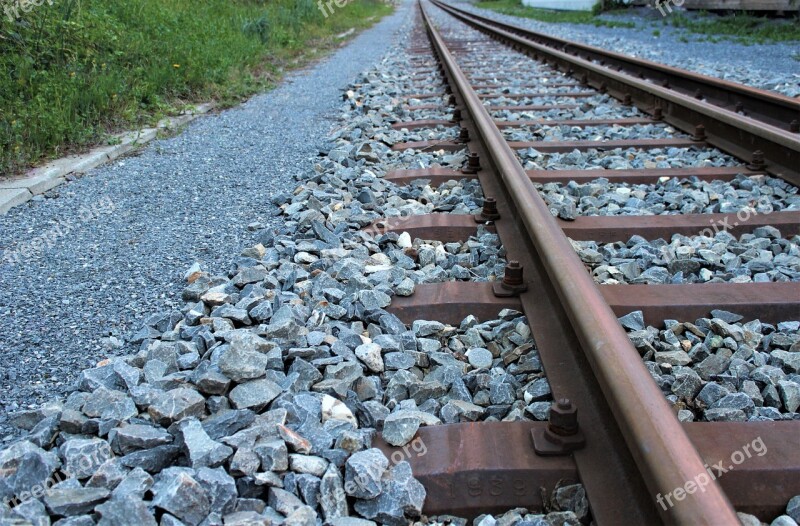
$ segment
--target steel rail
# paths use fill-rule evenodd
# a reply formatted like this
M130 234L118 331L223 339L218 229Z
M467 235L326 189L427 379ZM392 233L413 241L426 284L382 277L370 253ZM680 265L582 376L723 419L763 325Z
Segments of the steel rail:
M585 76L586 83L605 91L619 99L630 97L632 103L645 112L653 114L659 107L666 122L688 133L694 133L699 125L703 125L706 142L735 157L753 162L753 166L758 165L759 161L754 154L760 150L766 161L765 171L800 186L800 136L795 133L746 117L704 101L690 98L679 92L640 79L630 74L618 72L590 61L532 41L503 29L495 27L469 16L438 0L432 0L433 3L460 20L518 48L529 54L542 55L562 64L571 75L580 77Z
M599 62L603 61L607 65L631 74L640 75L659 85L666 83L673 89L689 97L700 96L718 106L730 110L745 112L754 119L767 123L785 130L791 130L792 122L800 123L800 102L790 97L647 60L603 49L598 47L545 34L513 24L470 12L456 6L448 5L450 9L472 18L568 53Z
M528 234L555 288L617 423L622 431L625 441L652 496L669 494L706 471L703 461L648 372L639 355L558 225L480 100L420 4L432 43L442 64L449 74L453 90L460 95L482 142L514 203L521 222ZM658 510L667 524L738 524L736 513L719 485L715 481L705 492L692 494L673 507Z

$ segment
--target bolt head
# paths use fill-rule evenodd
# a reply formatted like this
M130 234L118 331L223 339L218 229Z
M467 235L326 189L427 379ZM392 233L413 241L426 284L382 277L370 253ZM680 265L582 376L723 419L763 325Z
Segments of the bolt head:
M567 430L577 430L578 425L577 416L577 409L568 399L562 399L551 405L549 416L549 422L550 426L560 429Z

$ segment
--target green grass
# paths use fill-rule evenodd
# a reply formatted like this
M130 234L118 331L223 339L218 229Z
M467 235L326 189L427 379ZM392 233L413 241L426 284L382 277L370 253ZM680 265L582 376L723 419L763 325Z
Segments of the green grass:
M325 19L314 0L52 0L47 0L11 22L0 9L0 126L0 175L15 174L39 162L106 141L111 133L150 124L197 102L215 100L226 106L274 84L286 68L297 67L340 42L334 36L353 27L364 28L392 10L380 0L354 0ZM1 0L1 8L13 0Z
M587 24L596 26L615 27L636 27L632 22L613 21L605 20L597 17L595 13L584 11L562 11L534 8L523 6L519 0L487 0L478 2L476 6L482 8L492 10L503 14L534 19L544 22L555 23L564 23Z
M725 38L746 44L800 41L800 20L797 16L784 20L773 19L747 14L739 14L717 15L702 13L696 17L688 17L679 12L675 12L664 18L663 23L692 33L706 36L708 40L716 41Z

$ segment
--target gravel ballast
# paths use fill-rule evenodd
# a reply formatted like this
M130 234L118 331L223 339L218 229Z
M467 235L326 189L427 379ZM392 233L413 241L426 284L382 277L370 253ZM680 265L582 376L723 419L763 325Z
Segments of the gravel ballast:
M434 212L473 213L482 199L477 181L456 181L434 188L421 183L398 187L377 177L396 165L406 167L444 157L444 153L410 151L387 154L384 143L391 121L369 110L383 95L361 79L346 97L340 125L320 146L320 157L299 176L300 186L289 181L269 199L279 210L280 218L257 225L249 217L240 222L256 239L227 254L232 261L223 272L206 263L193 265L184 273L185 285L174 308L150 315L128 339L139 351L106 360L81 372L68 398L13 413L12 422L29 434L0 453L0 496L15 505L13 510L0 509L0 517L53 520L64 517L77 524L137 522L151 524L272 524L302 525L351 523L402 525L420 516L426 492L405 461L391 462L371 444L377 436L395 446L409 446L420 455L427 453L416 432L420 427L456 422L546 419L552 396L526 319L518 312L504 309L494 321L467 317L458 327L421 319L408 326L385 310L394 295L410 295L418 283L452 280L492 281L501 273L506 260L497 236L482 227L464 243L412 240L407 233L363 231L376 219ZM574 484L555 491L552 513L529 517L573 523L589 513L584 491ZM44 485L53 485L39 498L22 492ZM451 154L454 167L464 161Z
M702 41L703 35L687 34L661 24L661 16L656 15L657 23L652 23L645 18L634 15L609 16L610 20L634 21L636 28L614 27L596 27L588 25L546 23L535 20L505 15L489 10L477 8L466 2L458 2L458 7L473 11L479 14L557 37L576 41L711 76L777 92L790 97L800 96L800 78L795 57L797 50L797 43L780 43L745 45L728 40L717 42ZM653 30L658 30L660 35L653 35Z
M785 239L775 227L760 227L751 234L744 234L738 238L724 231L712 234L693 236L674 235L670 242L660 239L649 241L637 235L625 242L598 244L592 241L572 241L574 248L597 282L601 284L631 283L635 284L730 283L755 283L800 281L800 235Z
M663 331L651 326L645 326L641 311L636 311L619 319L631 340L640 352L650 373L676 411L681 421L751 421L794 420L800 417L800 321L788 321L772 325L755 320L743 323L743 317L731 312L718 310L711 312L711 317L698 319L692 322L666 320Z
M453 140L453 126L399 132L390 126L414 113L419 119L447 111L408 108L426 102L410 99L408 40L403 40L374 67L357 77L345 93L333 131L325 125L310 153L282 178L237 215L218 214L210 196L202 204L221 232L241 232L237 243L221 243L217 259L186 258L179 272L183 287L116 338L104 342L118 354L80 372L68 397L14 412L10 419L26 436L0 451L0 500L13 503L13 510L0 506L0 523L24 520L70 526L100 524L220 525L357 526L424 524L468 524L459 517L423 517L426 490L412 474L412 456L431 454L418 430L443 424L547 419L553 397L528 320L519 312L505 308L492 320L468 316L455 325L424 319L405 324L389 310L394 297L411 295L418 284L445 281L495 281L502 275L506 254L496 235L482 225L463 243L415 239L401 229L405 217L431 213L475 214L484 198L478 181L461 179L435 187L419 181L402 187L382 179L390 170L438 166L458 168L465 162L464 151L420 150L391 151L391 146L402 140ZM713 320L696 322L709 354L745 353L744 343L785 361L779 350L794 350L793 324L747 326L738 339L731 313L715 313ZM592 522L583 485L564 480L546 496L544 510L517 509L478 517L472 524L572 525ZM636 314L621 322L659 352L675 342L667 335L646 327ZM380 440L404 451L400 460L377 449ZM662 366L664 355L637 344L646 359ZM701 338L690 327L670 325L684 339ZM770 249L783 248L773 231L763 233ZM112 200L95 214L112 216L117 206ZM383 218L394 228L386 234L373 225ZM252 168L261 179L273 166ZM724 332L722 342L701 328ZM786 507L789 517L797 510L794 500ZM215 233L206 242L217 251ZM669 362L657 372L668 376Z
M156 141L135 155L98 169L0 217L0 349L0 438L14 435L5 415L63 394L81 370L106 357L124 352L121 344L149 313L180 306L180 283L187 261L197 261L214 273L228 269L230 255L255 239L255 232L246 227L250 224L275 225L275 210L268 199L291 184L292 177L307 171L308 159L316 155L316 146L330 128L332 114L341 102L341 91L363 67L380 58L403 22L409 20L410 3L318 65L293 74L275 91L254 97L240 107L194 121L184 133L170 139Z

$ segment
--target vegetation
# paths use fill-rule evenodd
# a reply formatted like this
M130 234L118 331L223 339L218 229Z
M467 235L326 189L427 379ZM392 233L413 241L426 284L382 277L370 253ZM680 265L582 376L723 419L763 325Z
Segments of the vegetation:
M521 4L520 0L484 0L477 3L477 7L488 9L504 14L538 20L543 22L560 23L590 24L595 26L616 27L636 27L630 22L606 20L596 16L597 12L579 11L560 11L527 7Z
M152 124L165 115L179 112L194 102L216 100L226 105L273 85L287 67L295 67L336 44L336 35L352 28L364 28L392 9L381 0L354 0L325 17L313 0L51 0L23 3L30 11L18 10L19 18L7 15L20 0L0 0L0 125L0 175L14 173L44 159L54 157L106 140L111 132Z
M724 15L716 15L705 13L698 13L699 16L688 16L679 12L674 12L662 20L664 24L693 33L706 36L708 40L717 41L721 38L728 38L746 44L796 41L800 40L800 20L796 16L792 19L784 20L772 19L745 13L736 13Z

